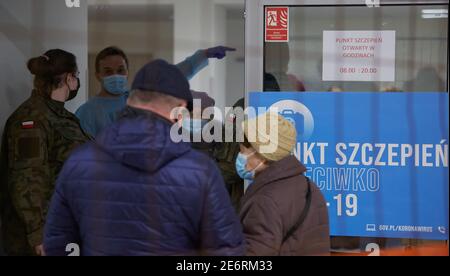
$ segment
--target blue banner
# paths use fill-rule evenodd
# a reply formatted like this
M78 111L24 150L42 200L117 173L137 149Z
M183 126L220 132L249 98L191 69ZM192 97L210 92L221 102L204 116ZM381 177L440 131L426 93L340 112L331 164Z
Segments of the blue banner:
M249 95L249 106L256 108L258 113L258 107L272 108L277 107L279 113L296 125L298 133L298 142L294 154L308 169L307 175L316 183L323 193L328 205L331 235L336 236L351 236L405 238L448 240L449 196L448 153L449 113L447 93L384 93L354 92L347 93L315 92L282 92L266 93L254 92Z

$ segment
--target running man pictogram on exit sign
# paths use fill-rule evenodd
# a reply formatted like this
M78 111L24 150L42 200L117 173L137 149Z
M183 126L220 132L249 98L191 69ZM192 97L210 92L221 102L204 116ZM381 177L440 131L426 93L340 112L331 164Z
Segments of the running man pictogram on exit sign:
M289 7L266 7L265 16L265 42L289 42Z

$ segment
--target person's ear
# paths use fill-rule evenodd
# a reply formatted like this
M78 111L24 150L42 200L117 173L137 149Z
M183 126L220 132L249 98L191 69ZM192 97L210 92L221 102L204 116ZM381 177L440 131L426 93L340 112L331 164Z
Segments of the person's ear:
M182 110L187 108L187 103L184 101L180 103L176 109L178 110L176 117L178 125L180 128L182 125L182 121L188 119L185 117L186 113L189 117L190 115L190 113L186 111L184 111Z
M75 80L76 82L76 79L71 75L73 74L68 73L65 77L65 83L68 87L70 91L74 85L73 84Z
M96 72L95 75L97 80L101 83L102 83L102 78L100 73L98 72Z
M255 155L256 157L261 163L266 164L267 164L268 160L260 154L259 154L257 151Z
M185 119L181 113L178 113L177 118L178 125L181 127L182 125L182 120L186 120L186 117Z
M247 148L242 144L240 142L239 146L240 150L241 153L245 153Z

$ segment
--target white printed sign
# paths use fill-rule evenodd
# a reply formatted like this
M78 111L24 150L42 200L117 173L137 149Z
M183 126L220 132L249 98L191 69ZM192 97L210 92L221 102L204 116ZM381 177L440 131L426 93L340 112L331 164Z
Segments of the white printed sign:
M395 31L323 31L323 81L382 81L391 82L395 81Z

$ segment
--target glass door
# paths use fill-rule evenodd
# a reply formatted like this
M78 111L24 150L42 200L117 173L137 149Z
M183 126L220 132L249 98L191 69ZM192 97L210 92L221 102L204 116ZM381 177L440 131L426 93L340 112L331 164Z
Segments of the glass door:
M320 107L318 100L324 101L323 109L328 101L333 101L332 108L328 115L332 117L333 141L350 137L353 132L362 141L353 141L356 146L369 148L389 136L383 125L389 125L389 120L378 114L367 115L370 124L359 128L371 133L365 136L356 131L356 125L350 132L346 119L350 117L355 106L347 104L347 99L351 97L367 102L368 109L375 111L383 110L385 102L393 106L390 111L393 117L397 116L394 102L399 101L398 117L405 115L405 130L399 130L398 139L406 144L420 141L427 123L413 119L414 115L402 113L413 112L412 102L417 102L419 98L406 97L411 94L430 102L426 107L442 111L435 114L439 120L435 129L437 137L442 134L442 129L448 129L448 5L448 1L367 1L360 0L336 1L324 1L293 0L277 1L247 1L246 14L246 105L252 106L254 102L274 104L275 99L285 104L291 100ZM425 180L412 180L419 170L404 168L385 168L380 163L364 168L379 170L381 179L388 175L408 174L399 182L406 187L405 194L399 194L397 203L393 203L382 191L375 195L373 200L358 193L343 189L344 193L338 192L335 179L346 176L324 173L328 176L321 181L317 166L311 165L308 173L322 189L328 202L332 237L332 251L362 254L388 249L403 255L410 248L418 249L421 245L445 245L448 238L448 166L436 168L442 176L439 187L443 206L438 215L445 225L421 229L414 225L383 225L382 221L388 217L386 210L381 211L375 210L406 204L413 221L419 225L424 212L419 206L426 201L416 194L427 184ZM350 229L359 215L363 216L364 208L366 213L373 213L376 223L367 222L361 230ZM438 239L413 234L398 234L405 229L425 230L445 234ZM303 159L304 144L309 146L320 141L306 139L299 142L298 153L300 161L312 161ZM336 164L330 171L351 170L359 168L348 162L344 165ZM269 92L265 98L258 96L257 92ZM292 113L293 103L288 107L278 104ZM380 191L392 189L381 184ZM363 207L356 216L356 206ZM399 218L398 224L409 224ZM320 123L316 120L316 133ZM354 149L355 157L360 152ZM443 162L448 162L448 155Z

